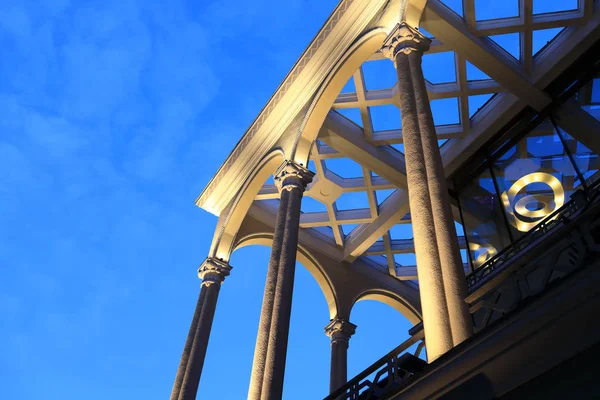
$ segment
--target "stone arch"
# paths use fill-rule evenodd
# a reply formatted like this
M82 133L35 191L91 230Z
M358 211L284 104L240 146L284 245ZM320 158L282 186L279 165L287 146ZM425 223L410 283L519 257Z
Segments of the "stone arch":
M337 297L331 280L320 263L305 247L299 244L297 254L297 261L301 263L309 272L314 277L325 297L329 308L330 320L336 317L338 310ZM246 235L238 239L235 244L234 251L240 248L252 245L262 245L271 247L273 240L273 233L261 232Z
M285 158L283 151L277 149L266 155L258 165L247 180L246 183L231 203L221 214L218 221L217 226L210 249L210 255L221 260L228 261L234 249L235 240L241 225L254 200L264 183L277 169L284 162Z
M372 290L367 290L358 295L354 301L352 306L358 302L364 300L374 300L385 304L393 308L399 312L410 321L414 325L421 322L422 318L419 312L407 301L397 294L383 289L374 289Z
M323 123L336 98L346 83L358 68L372 55L381 47L388 33L384 28L375 28L359 38L344 55L325 81L316 96L307 113L304 124L300 131L294 151L293 156L294 161L303 165L308 165L312 144L316 139Z

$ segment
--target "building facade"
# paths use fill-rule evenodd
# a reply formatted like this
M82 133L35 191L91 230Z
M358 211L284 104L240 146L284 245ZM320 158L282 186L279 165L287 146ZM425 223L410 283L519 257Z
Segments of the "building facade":
M600 5L598 1L580 0L573 10L539 10L531 0L520 0L517 16L479 20L475 0L464 0L459 11L438 0L342 0L195 203L219 218L208 257L200 267L201 289L170 399L187 400L196 398L218 295L231 270L228 259L236 248L263 243L272 246L248 393L248 399L279 399L282 395L296 260L306 267L316 279L327 300L331 319L324 331L331 339L330 399L521 398L555 386L549 396L573 393L573 386L561 386L555 376L568 376L579 391L587 387L586 375L563 372L597 351L600 325L593 317L600 309L598 255L600 248L600 185ZM347 354L355 326L349 318L354 303L364 299L382 300L414 323L410 339L355 378L347 377ZM451 70L451 78L438 82L425 66L443 60L436 68ZM361 173L349 177L343 169L352 161ZM518 39L516 49L502 44L508 35ZM389 81L377 82L377 75L386 68ZM359 206L345 199L359 195L365 200ZM555 35L541 45L539 31Z

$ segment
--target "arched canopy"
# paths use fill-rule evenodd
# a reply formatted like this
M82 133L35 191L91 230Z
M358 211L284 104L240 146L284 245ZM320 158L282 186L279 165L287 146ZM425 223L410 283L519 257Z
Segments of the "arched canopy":
M323 267L311 253L308 249L301 245L298 245L297 259L310 273L314 277L325 297L329 308L330 319L334 319L337 314L338 308L333 286ZM252 245L261 245L271 247L273 239L273 233L262 232L246 235L240 238L236 243L234 251L240 248Z
M268 178L284 161L284 156L282 151L276 150L267 155L257 167L245 186L240 192L231 205L220 216L211 247L210 254L214 257L228 261L233 251L233 245L237 234L241 225L253 202L264 183Z

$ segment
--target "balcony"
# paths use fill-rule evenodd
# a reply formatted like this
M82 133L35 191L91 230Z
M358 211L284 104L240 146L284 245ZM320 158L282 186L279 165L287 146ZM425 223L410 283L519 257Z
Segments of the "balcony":
M507 393L580 352L594 345L600 336L600 324L588 317L600 311L600 261L600 180L584 190L575 192L569 202L548 216L530 231L468 275L469 294L466 300L470 306L475 331L475 335L430 364L418 358L424 346L424 336L420 324L410 330L411 337L346 384L328 396L326 400L347 399L436 398L443 393L461 393L464 399L469 387L482 391L480 398L492 398ZM513 369L509 374L506 370L509 366Z

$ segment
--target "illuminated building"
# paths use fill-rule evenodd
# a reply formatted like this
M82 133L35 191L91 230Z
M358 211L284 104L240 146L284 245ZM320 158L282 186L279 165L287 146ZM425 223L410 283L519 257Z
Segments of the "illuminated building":
M600 4L587 0L578 2L576 9L539 13L531 0L520 0L518 16L477 20L475 0L463 0L462 16L437 0L343 0L197 200L197 205L219 217L209 256L198 271L203 284L171 398L185 400L195 398L219 290L230 270L229 259L234 249L258 243L272 246L248 399L281 399L296 259L313 274L327 298L331 318L324 331L331 339L331 399L406 398L521 398L551 387L555 396L564 396L576 390L555 378L571 379L579 391L586 388L587 377L570 367L581 357L598 352L600 299L599 294L600 209L598 176L600 147ZM346 372L348 345L355 328L349 317L353 304L362 299L379 300L395 308L415 324L410 339L365 372L348 381ZM437 66L452 71L449 81L431 82L421 65L447 59L449 52L452 59ZM388 69L394 82L378 88L367 73L376 64ZM360 176L349 176L334 167L340 158L360 164ZM363 207L344 209L342 199L360 192L367 199ZM456 119L436 121L437 108L455 107ZM499 44L508 34L517 39L517 52ZM550 30L556 35L541 47L536 34ZM306 200L322 205L322 212L305 208ZM390 123L389 110L398 116L396 125ZM395 234L409 230L408 238Z

